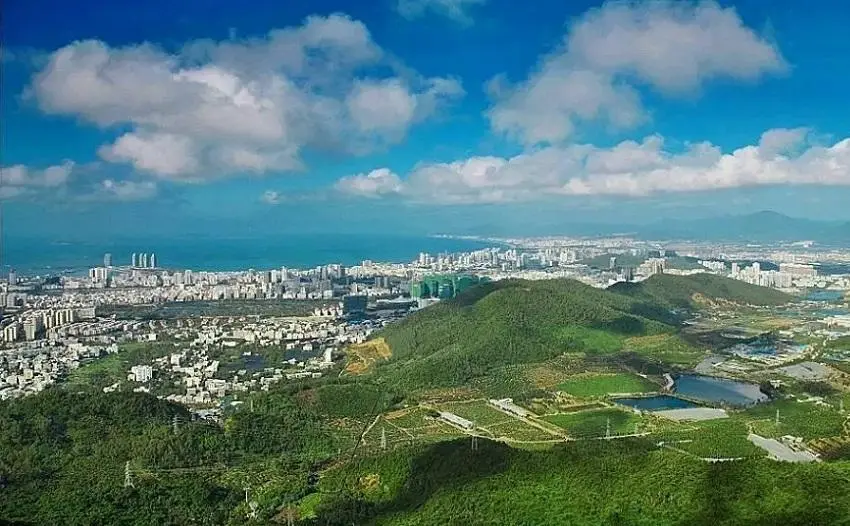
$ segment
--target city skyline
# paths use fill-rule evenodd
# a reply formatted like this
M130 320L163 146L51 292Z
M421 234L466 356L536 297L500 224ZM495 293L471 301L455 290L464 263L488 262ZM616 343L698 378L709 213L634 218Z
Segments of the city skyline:
M841 37L850 12L841 5L832 12L802 11L793 2L728 2L536 3L534 9L501 1L388 1L371 5L326 1L298 7L260 1L250 13L218 1L202 12L157 1L144 8L89 0L73 10L57 2L19 3L6 10L3 47L4 199L10 231L24 237L48 233L113 236L149 233L162 236L205 232L261 234L273 224L278 231L381 231L389 214L398 232L498 232L508 224L521 221L532 235L547 225L593 222L647 223L660 218L704 217L768 210L817 219L850 220L843 203L850 197L850 147L846 125L850 112L842 97L850 82L850 43Z

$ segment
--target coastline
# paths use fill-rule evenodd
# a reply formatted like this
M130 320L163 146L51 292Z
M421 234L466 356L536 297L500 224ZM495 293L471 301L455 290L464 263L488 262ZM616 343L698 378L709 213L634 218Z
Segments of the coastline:
M366 260L384 263L406 263L415 260L421 251L433 254L475 251L499 245L482 239L458 238L441 236L351 235L332 234L312 235L301 234L281 237L258 238L133 240L73 243L47 240L17 240L8 246L0 273L15 269L19 275L42 275L75 274L102 265L104 254L110 253L117 265L128 264L133 252L156 253L162 269L170 269L217 272L248 270L267 270L284 267L302 269L328 264L357 265Z

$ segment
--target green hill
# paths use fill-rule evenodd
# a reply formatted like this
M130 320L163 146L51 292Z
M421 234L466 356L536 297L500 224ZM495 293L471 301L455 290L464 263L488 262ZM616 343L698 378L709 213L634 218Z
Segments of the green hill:
M489 283L469 289L457 297L420 311L385 329L381 334L391 349L393 358L378 368L378 377L400 392L422 389L463 386L479 383L492 388L487 378L500 377L491 395L513 395L520 386L516 371L507 368L544 362L568 352L579 352L591 356L608 357L630 347L626 340L639 336L662 334L672 335L666 347L683 345L676 334L682 320L681 309L692 310L699 307L698 296L741 303L774 305L787 302L791 297L779 292L707 274L686 277L659 275L637 284L621 284L607 290L595 288L573 280L550 280L540 281L506 280Z
M723 300L740 304L763 306L773 306L785 304L793 300L793 297L780 291L706 273L682 276L663 274L653 276L639 283L618 283L607 290L636 299L654 303L660 306L691 309L698 307L695 296L699 296L713 300Z

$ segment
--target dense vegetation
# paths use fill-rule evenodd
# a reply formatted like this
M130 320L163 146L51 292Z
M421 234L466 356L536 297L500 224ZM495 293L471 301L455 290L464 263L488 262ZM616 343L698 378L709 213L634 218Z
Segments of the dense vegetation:
M393 353L393 360L379 371L382 378L406 391L422 388L459 386L495 373L504 366L542 362L570 351L582 351L592 354L616 351L625 337L650 333L670 332L673 328L657 320L631 313L633 302L630 298L601 290L570 280L531 282L519 280L505 280L472 288L452 300L421 311L390 327L383 334Z
M185 408L142 393L80 394L52 388L35 396L0 403L0 519L31 524L242 524L246 516L243 486L249 485L262 517L274 514L279 506L307 494L315 466L335 455L342 445L329 431L322 415L295 401L289 393L276 392L256 394L253 413L246 410L227 415L223 426L192 418ZM124 488L125 463L130 461L134 487Z
M762 460L710 464L675 451L659 450L649 442L638 440L591 441L565 444L546 451L525 451L486 441L472 452L467 439L427 446L414 455L411 450L400 450L381 457L369 458L326 475L320 487L323 492L315 524L384 524L403 525L426 524L504 524L508 523L541 525L580 524L675 524L679 525L712 524L808 525L819 524L846 524L850 513L850 464L794 465Z

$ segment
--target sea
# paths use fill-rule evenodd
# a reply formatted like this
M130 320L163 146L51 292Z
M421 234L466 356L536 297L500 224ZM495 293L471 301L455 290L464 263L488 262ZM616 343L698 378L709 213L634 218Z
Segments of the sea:
M123 241L100 241L70 242L27 239L6 239L4 244L3 273L13 269L20 275L36 275L85 272L89 268L103 265L105 253L110 253L115 266L129 265L133 253L156 253L157 267L171 269L188 269L202 271L266 270L284 267L293 268L309 268L326 264L357 265L365 260L402 263L414 261L422 251L432 254L463 252L492 247L494 243L475 240L424 236L417 237L388 235L297 234L259 239L222 238L162 239Z

